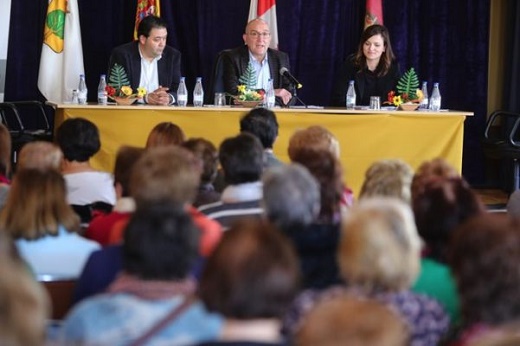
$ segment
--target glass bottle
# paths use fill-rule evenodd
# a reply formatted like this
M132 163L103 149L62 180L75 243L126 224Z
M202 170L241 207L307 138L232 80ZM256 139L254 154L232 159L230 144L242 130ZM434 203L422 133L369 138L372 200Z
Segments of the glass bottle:
M203 105L204 96L204 92L202 84L202 78L197 76L196 81L196 82L193 93L193 105L196 107L202 107Z
M81 104L86 104L87 102L88 89L87 88L84 74L80 74L80 79L78 87L78 103Z
M428 109L429 101L428 90L426 81L423 81L421 90L423 95L423 99L422 100L419 107L421 109Z
M177 92L177 102L178 106L182 107L186 107L187 106L188 94L185 82L185 77L181 77Z
M98 104L103 105L107 105L107 96L106 85L107 87L106 80L106 76L105 74L101 74L100 79L98 86Z
M267 90L265 95L266 99L266 107L269 108L274 108L275 106L275 94L274 90L273 81L272 79L269 79L268 84L268 90Z
M346 95L346 108L349 109L354 109L354 108L356 104L356 94L354 84L354 80L350 80L349 82L349 86Z
M433 111L439 111L441 108L441 96L439 88L439 83L434 83L429 105L429 109Z

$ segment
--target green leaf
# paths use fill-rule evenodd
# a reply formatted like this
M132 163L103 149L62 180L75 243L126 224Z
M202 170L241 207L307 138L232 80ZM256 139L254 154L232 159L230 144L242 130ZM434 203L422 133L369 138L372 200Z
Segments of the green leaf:
M49 28L53 33L53 34L62 39L64 38L65 13L63 10L55 10L50 12L49 12L46 19L46 23Z
M120 90L122 86L130 86L130 83L126 72L123 66L117 63L115 63L111 69L110 72L108 80L108 85L115 88L118 92Z
M244 85L245 85L247 89L254 89L256 88L257 80L255 71L253 66L250 61L249 63L248 61L248 65L243 75L239 77L239 82Z
M413 100L417 98L416 92L419 86L419 80L417 75L413 67L406 71L405 73L400 79L397 84L396 88L399 94L407 94L409 100Z

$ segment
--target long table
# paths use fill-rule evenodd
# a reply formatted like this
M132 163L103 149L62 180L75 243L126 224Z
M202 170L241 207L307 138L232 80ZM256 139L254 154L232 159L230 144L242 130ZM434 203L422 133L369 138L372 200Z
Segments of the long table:
M314 125L320 125L329 129L339 139L341 150L340 157L345 173L345 181L357 194L361 187L366 169L376 160L390 158L399 158L407 162L415 169L424 161L437 157L443 157L460 172L462 168L462 156L464 125L464 119L474 113L459 111L436 112L376 111L336 109L275 109L280 128L279 135L274 147L275 155L288 163L287 149L290 136L298 129ZM94 168L113 172L116 151L122 145L144 146L149 132L159 122L170 121L180 126L188 137L203 137L213 142L217 147L223 139L237 134L239 130L239 119L250 109L233 107L189 107L185 108L139 105L132 106L56 104L55 127L59 126L65 119L79 117L89 119L99 127L102 145L101 150L90 160Z

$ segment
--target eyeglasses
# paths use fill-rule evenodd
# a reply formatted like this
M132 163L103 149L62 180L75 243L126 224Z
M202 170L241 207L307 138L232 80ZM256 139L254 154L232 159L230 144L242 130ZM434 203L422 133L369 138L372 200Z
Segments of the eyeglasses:
M268 38L270 35L270 33L268 32L263 32L261 33L253 30L249 32L248 35L254 38L260 37L264 38Z

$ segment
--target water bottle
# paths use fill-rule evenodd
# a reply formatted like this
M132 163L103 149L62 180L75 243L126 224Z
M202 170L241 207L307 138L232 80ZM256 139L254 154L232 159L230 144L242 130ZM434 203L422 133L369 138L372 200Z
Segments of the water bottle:
M80 76L80 81L78 87L78 103L81 104L86 104L87 102L87 98L88 90L86 85L85 76L86 75L82 74Z
M423 81L421 90L423 94L423 98L420 104L419 108L424 110L427 109L428 109L429 100L428 95L427 82L425 81Z
M202 78L197 76L196 81L196 82L193 93L193 105L196 107L201 107L203 106L204 94L202 83Z
M354 80L350 80L349 83L349 85L346 96L346 108L349 109L354 109L354 108L356 104L356 94L354 84Z
M101 105L107 105L107 96L106 85L107 87L106 80L106 76L105 74L101 74L100 79L98 86L98 104Z
M181 77L179 85L177 92L177 102L178 106L182 107L186 107L187 106L188 94L185 82L185 77Z
M275 94L274 90L273 81L272 79L269 79L268 85L268 89L265 95L266 99L266 107L269 108L274 108L275 106Z
M433 89L430 100L429 109L433 111L439 111L441 108L441 95L439 89L439 83L434 83Z

